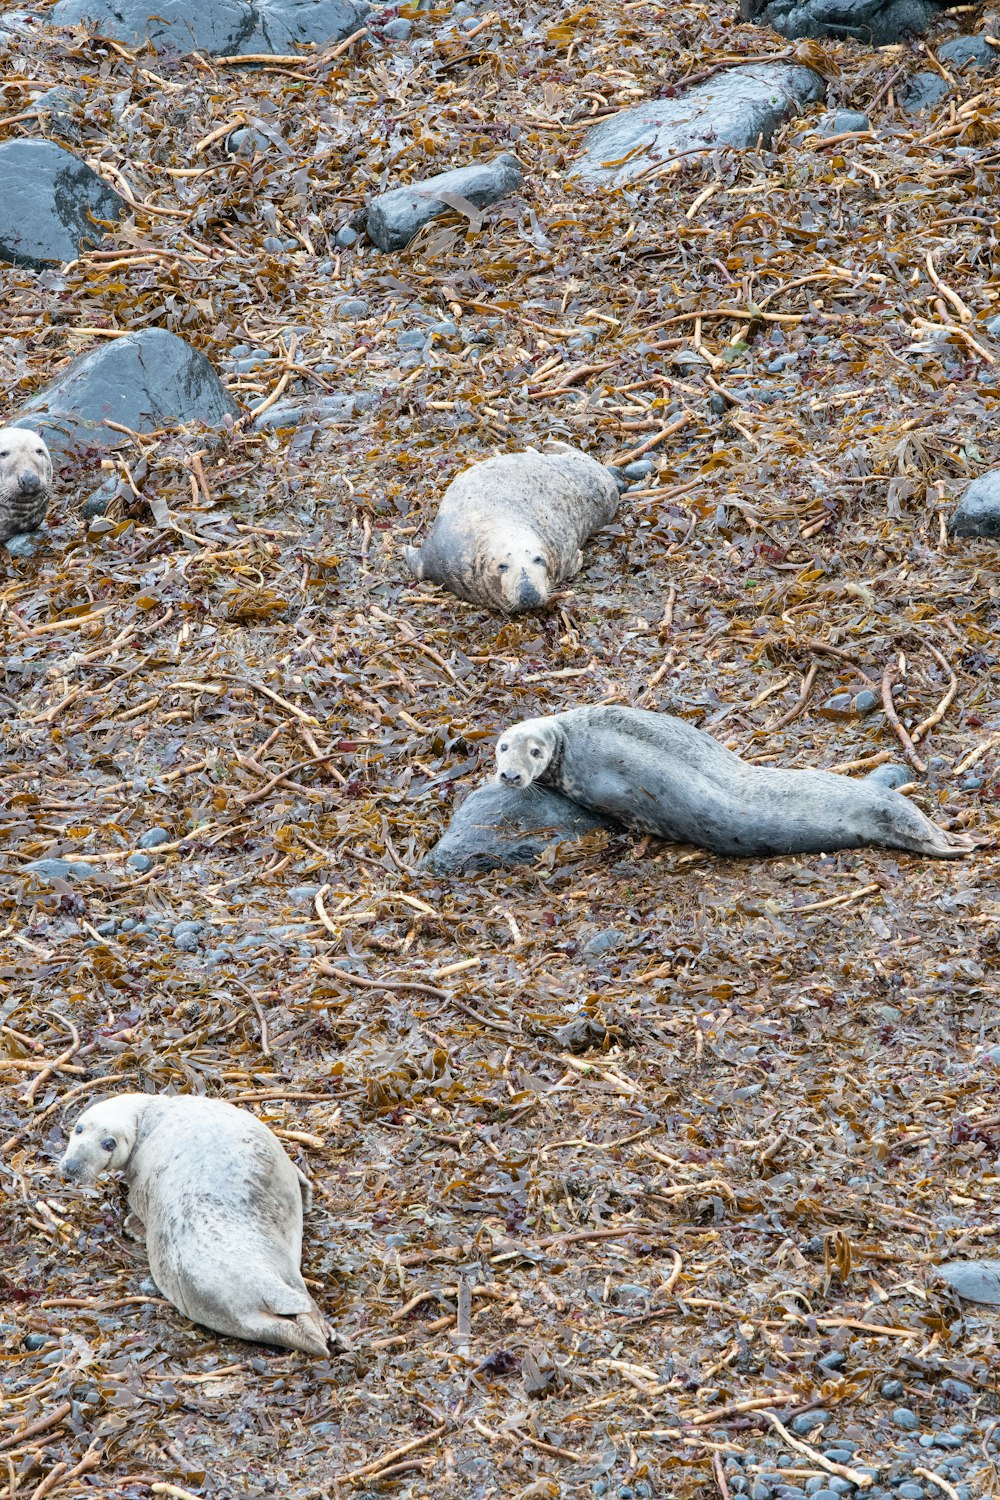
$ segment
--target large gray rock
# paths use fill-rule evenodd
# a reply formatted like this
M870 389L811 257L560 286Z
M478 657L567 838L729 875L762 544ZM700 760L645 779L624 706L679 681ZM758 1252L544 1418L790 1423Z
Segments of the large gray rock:
M0 260L35 269L72 261L89 245L99 244L105 232L98 221L117 222L126 204L96 173L69 151L48 140L22 139L0 144Z
M219 55L244 55L254 53L287 54L295 45L310 44L321 46L341 40L359 28L371 7L363 0L113 0L111 0L58 0L48 18L57 25L85 22L97 24L102 33L132 45L151 42L156 49L186 53L197 50Z
M33 429L43 434L55 462L66 459L79 449L120 446L125 438L105 425L108 419L141 434L194 421L215 425L227 414L237 416L239 408L221 384L207 357L167 330L152 328L124 335L73 361L55 382L35 396L19 413L11 425Z
M534 862L545 850L562 841L575 839L592 831L615 827L612 822L545 788L515 789L490 783L474 790L458 807L444 836L425 858L424 866L438 874L463 874L478 873Z
M966 489L952 519L951 532L958 536L980 536L994 538L1000 537L1000 469L989 472L972 481Z
M424 225L449 210L448 197L460 197L478 208L483 208L516 191L522 184L523 176L520 164L514 155L505 153L488 162L477 162L380 195L368 206L367 235L381 251L391 251L404 248Z
M943 5L932 0L771 0L770 4L756 0L741 0L741 16L769 25L789 39L830 37L855 39L876 46L895 44L908 35L920 35Z
M923 71L913 76L901 101L903 109L908 113L919 113L942 102L951 91L949 83L939 74L931 71Z
M984 1259L967 1262L951 1262L940 1265L936 1268L936 1275L949 1284L959 1297L979 1303L996 1306L1000 1305L1000 1260Z
M571 174L595 182L619 187L646 173L653 166L679 156L724 145L740 148L754 147L760 137L767 146L778 126L807 103L825 98L825 85L820 75L805 66L762 64L727 69L677 98L653 100L597 124L585 136L584 153Z
M960 69L966 66L981 70L992 71L1000 59L1000 55L981 35L970 34L958 36L936 48L938 58L947 68Z

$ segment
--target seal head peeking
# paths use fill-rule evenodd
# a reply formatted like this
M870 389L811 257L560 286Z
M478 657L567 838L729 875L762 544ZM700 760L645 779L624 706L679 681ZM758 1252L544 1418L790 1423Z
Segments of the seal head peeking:
M303 1212L311 1203L311 1187L270 1130L255 1116L224 1101L188 1096L124 1094L93 1105L76 1122L60 1166L65 1177L89 1185L106 1169L123 1169L128 1186L131 1217L144 1227L150 1271L159 1290L185 1316L219 1333L321 1355L328 1353L329 1330L304 1282L300 1270Z
M583 564L582 546L591 533L612 519L618 508L618 486L608 470L588 455L556 441L544 453L532 449L490 458L460 473L446 490L429 536L421 548L405 547L404 557L417 578L441 584L462 600L512 614L545 606L554 590L578 572Z
M506 786L524 789L543 778L549 782L555 773L560 743L560 731L554 717L526 720L510 728L501 736L495 751L497 766L496 781Z
M1 427L0 432L0 542L38 529L46 517L51 492L52 465L47 446L39 435L27 428Z

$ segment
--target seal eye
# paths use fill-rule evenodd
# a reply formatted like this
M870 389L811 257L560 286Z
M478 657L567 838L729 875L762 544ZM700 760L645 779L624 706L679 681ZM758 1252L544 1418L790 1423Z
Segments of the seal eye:
M110 1152L115 1150L117 1146L117 1142L115 1138L111 1137L107 1137L102 1140L101 1145L103 1151Z
M75 1135L79 1135L83 1133L83 1127L82 1123L78 1123L75 1127L73 1132Z
M504 752L505 753L508 749L508 745L505 743L501 743L499 747L500 752Z
M533 564L539 566L545 566L545 559L541 556L537 556L532 559Z
M501 574L505 574L509 569L509 564L499 564L498 567L498 572Z
M532 758L539 759L537 758L542 758L542 749L535 747L530 752Z
M9 457L9 450L0 451L0 459Z

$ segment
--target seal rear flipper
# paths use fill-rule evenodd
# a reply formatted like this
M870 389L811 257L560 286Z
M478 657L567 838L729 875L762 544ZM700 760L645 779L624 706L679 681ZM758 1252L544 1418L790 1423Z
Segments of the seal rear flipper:
M425 576L422 550L412 546L404 546L403 551L404 558L417 580L423 580Z
M266 1295L260 1315L261 1322L272 1329L270 1340L309 1353L324 1354L328 1351L329 1337L327 1326L318 1307L307 1291L284 1286L276 1295Z

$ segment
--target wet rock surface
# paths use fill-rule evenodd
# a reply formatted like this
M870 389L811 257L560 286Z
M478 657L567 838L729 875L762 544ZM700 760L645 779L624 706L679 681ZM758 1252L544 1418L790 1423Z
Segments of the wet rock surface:
M487 162L479 162L452 170L388 192L374 199L368 207L367 232L373 243L384 252L405 248L422 227L450 209L449 198L460 199L479 210L518 190L522 184L523 174L517 158L509 154L503 154Z
M921 34L943 7L932 0L801 0L777 0L758 9L754 0L740 7L743 15L767 24L790 39L830 37L840 39L853 39L872 46L884 46L898 42L908 36Z
M9 140L0 144L0 261L36 269L74 260L86 246L99 244L105 233L101 220L114 224L125 210L125 202L93 170L71 152L47 140Z
M472 791L456 810L445 834L425 858L425 867L438 874L471 874L531 863L553 845L612 825L609 820L601 818L556 793L540 787L525 791L489 784Z
M587 133L583 155L572 170L574 175L591 182L622 186L679 156L726 145L742 149L756 145L759 138L767 146L779 125L807 104L824 97L825 88L821 77L810 68L780 64L761 64L725 70L676 98L653 100L597 124Z
M42 433L55 461L83 448L121 447L121 436L106 425L107 419L141 434L190 422L217 424L226 415L236 416L239 408L222 386L208 359L176 335L160 329L149 329L116 338L74 362L47 388L21 409L12 425L31 428Z
M246 0L215 0L203 5L191 0L60 0L50 13L55 24L68 25L84 22L98 26L103 33L131 45L151 42L157 50L187 53L195 50L224 55L284 54L303 44L323 45L338 42L359 28L370 8L363 0Z
M979 537L1000 538L1000 470L993 470L979 477L967 487L952 518L951 525L952 533L959 537Z

